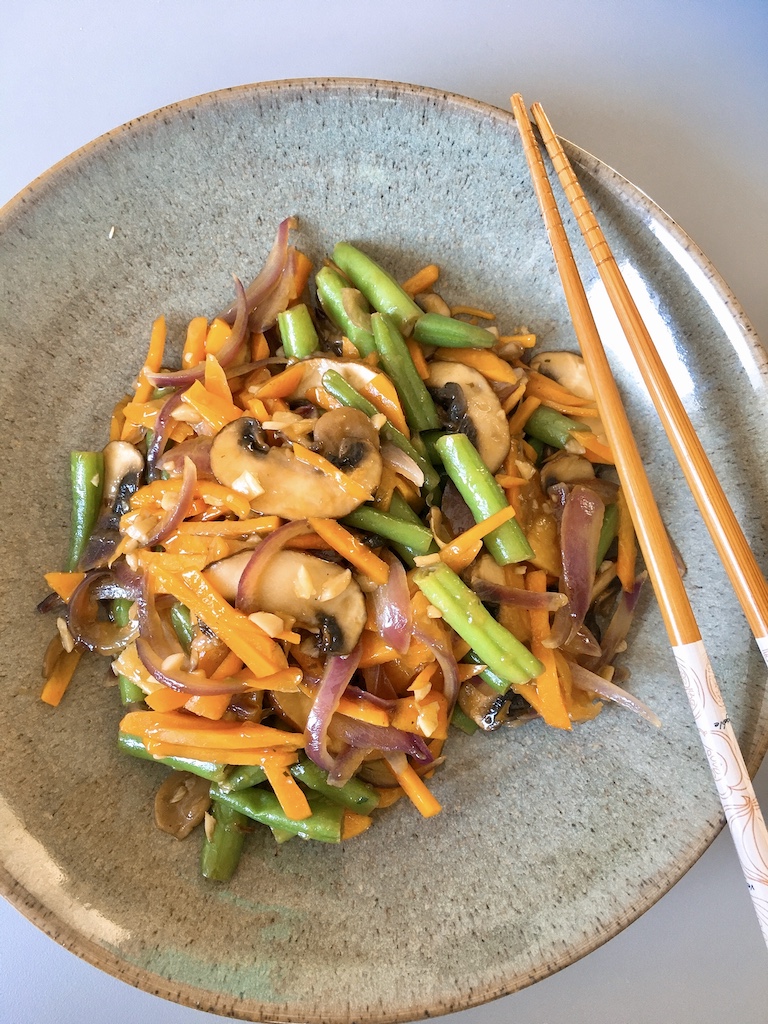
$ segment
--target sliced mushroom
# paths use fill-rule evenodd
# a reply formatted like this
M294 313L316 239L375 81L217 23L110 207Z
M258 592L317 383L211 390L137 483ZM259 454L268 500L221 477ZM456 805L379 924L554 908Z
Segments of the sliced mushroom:
M210 805L210 781L190 773L174 771L160 787L156 794L154 806L155 821L158 828L178 839L183 839L202 821Z
M461 710L486 732L496 731L503 725L512 726L535 717L535 713L525 699L511 690L504 694L500 694L485 683L470 680L462 684L459 693L458 702Z
M442 409L447 427L467 435L477 448L483 460L492 473L497 472L509 451L510 439L507 420L497 396L482 374L473 368L459 363L438 360L430 363L430 373L426 383L436 403Z
M265 611L275 614L317 634L317 645L323 654L347 654L354 648L364 627L367 617L364 594L347 569L301 551L283 550L272 556L258 581L246 612ZM240 578L252 553L244 551L210 565L204 574L226 599L235 603Z
M552 379L579 397L594 400L594 394L584 361L580 355L564 351L538 353L530 361L531 368Z
M223 428L214 438L210 455L212 470L218 482L248 496L253 510L290 519L301 519L309 517L339 518L350 513L362 500L331 475L299 460L290 447L270 447L257 420L249 417L241 417ZM382 465L377 431L365 414L356 409L342 408L325 413L315 423L314 440L322 455L345 474L359 489L370 495L374 493L381 479Z
M144 458L133 445L125 441L111 441L103 449L104 465L104 479L101 505L96 523L80 560L78 568L86 570L107 565L120 539L118 531L121 516L128 511L130 498L138 488L144 465Z
M560 451L542 466L540 479L542 488L546 493L553 484L583 482L594 479L595 475L593 466L586 458L563 451Z
M310 391L323 386L322 376L329 370L333 370L339 373L349 384L358 389L368 384L377 376L380 371L358 360L337 359L318 357L304 360L300 363L304 369L303 377L290 397L295 400L305 398Z

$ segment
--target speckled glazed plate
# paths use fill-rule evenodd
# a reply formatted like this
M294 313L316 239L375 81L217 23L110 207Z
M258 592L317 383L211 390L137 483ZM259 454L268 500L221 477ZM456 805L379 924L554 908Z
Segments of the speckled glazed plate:
M246 279L261 266L279 219L296 212L301 218L298 244L318 259L341 237L359 242L403 277L430 260L442 264L444 295L494 309L509 329L526 323L549 348L575 345L511 114L466 99L417 87L360 81L322 80L249 86L189 100L117 129L62 162L8 205L0 217L0 388L6 438L0 454L3 521L0 800L0 875L4 894L54 939L105 970L169 999L250 1020L339 1022L410 1020L477 1004L523 987L567 965L607 940L654 903L691 866L722 826L719 805L656 610L646 598L627 658L634 691L661 715L661 731L614 707L567 735L536 725L489 736L455 736L433 786L445 812L427 821L401 801L362 837L339 848L294 842L277 849L268 832L253 838L232 884L208 884L199 877L197 839L180 843L154 830L150 806L163 768L119 757L114 744L120 709L104 663L89 663L57 711L39 703L40 663L52 625L34 612L45 591L41 573L61 564L68 531L68 450L102 445L113 401L126 390L144 354L151 320L163 311L176 339L187 319L229 303L232 272ZM698 249L649 199L596 159L569 145L569 153L758 557L765 559L767 380L764 355L733 298ZM748 763L755 771L768 739L764 668L634 371L583 246L570 220L566 222L664 514L687 564L690 593Z

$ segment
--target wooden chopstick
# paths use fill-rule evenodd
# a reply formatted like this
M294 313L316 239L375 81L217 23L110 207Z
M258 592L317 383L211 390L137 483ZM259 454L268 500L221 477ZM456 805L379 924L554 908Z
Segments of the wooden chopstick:
M696 502L764 658L768 665L768 585L654 344L610 248L578 181L571 165L541 105L537 103L532 106L533 115L553 164L624 332L641 374Z
M536 194L559 271L574 328L597 401L598 409L609 439L621 483L685 689L712 772L766 945L768 941L768 834L744 760L711 667L691 605L686 592L617 387L613 377L561 219L549 179L521 96L515 93L511 101Z

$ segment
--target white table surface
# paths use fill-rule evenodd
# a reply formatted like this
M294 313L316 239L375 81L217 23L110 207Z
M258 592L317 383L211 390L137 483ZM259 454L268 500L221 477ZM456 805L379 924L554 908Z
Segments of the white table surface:
M505 106L512 90L543 103L559 133L599 156L648 193L690 233L730 284L763 339L768 339L768 2L764 0L442 0L227 0L23 0L4 3L0 33L0 204L50 165L106 130L166 103L222 87L255 81L314 76L372 77L429 85ZM639 1024L643 1022L750 1024L768 1021L768 961L727 831L672 891L621 935L573 966L521 993L450 1017L457 1024ZM10 1024L92 1024L203 1024L224 1018L171 1004L112 979L61 948L0 900L0 1021ZM757 774L758 797L768 810L768 769Z

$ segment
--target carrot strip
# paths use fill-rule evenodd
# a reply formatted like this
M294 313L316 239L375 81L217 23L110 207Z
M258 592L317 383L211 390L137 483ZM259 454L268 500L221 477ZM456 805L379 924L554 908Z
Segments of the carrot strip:
M617 541L618 545L616 567L618 577L621 582L624 591L631 591L635 585L637 546L634 528L623 488L619 488L617 496L618 521L617 534Z
M215 355L208 354L205 359L204 382L205 389L211 394L219 398L226 403L232 403L232 394L225 371L224 371Z
M149 753L155 758L177 757L216 763L226 765L256 765L263 766L266 760L276 762L276 752L271 749L256 748L249 750L234 750L223 748L177 745L168 743L153 738L144 740L145 745ZM295 751L286 751L283 759L285 764L290 765L297 760Z
M422 380L428 379L429 375L429 369L427 365L421 345L412 338L408 338L406 343L415 367Z
M440 271L438 266L433 263L423 267L408 279L402 283L401 287L406 293L412 297L431 288L438 280Z
M116 403L114 407L110 422L109 441L120 440L125 422L123 411L126 405L132 400L130 396L125 396Z
M73 676L83 652L76 648L69 652L63 651L56 660L52 672L48 677L41 693L41 700L53 707L58 706Z
M500 336L498 340L500 344L509 343L516 343L520 345L524 348L531 348L535 346L536 342L536 335L529 333L521 333L523 334L508 335Z
M390 755L386 760L397 782L423 817L430 817L436 815L442 810L442 806L416 772L403 756L402 759Z
M164 403L164 399L140 402L133 401L126 404L123 408L124 423L130 426L153 429L157 416Z
M518 374L512 366L493 352L487 349L457 348L453 349L440 349L440 361L450 361L462 363L475 369L491 381L516 385L520 383Z
M508 415L511 411L524 396L526 389L526 385L524 381L502 402L502 407L505 414Z
M289 396L298 388L305 372L305 366L300 361L273 377L258 389L257 397L262 400L269 398L285 398Z
M550 399L556 402L560 402L565 405L581 407L583 406L594 407L595 403L593 399L578 396L548 376L532 369L526 367L526 374L528 378L528 392L544 399Z
M327 459L295 441L292 444L294 454L298 460L322 472L333 479L339 486L345 492L362 503L371 500L372 495L348 474L346 474Z
M242 520L215 520L204 522L183 522L174 530L175 534L205 537L244 537L254 534L271 533L281 525L284 521L277 516L266 515Z
M252 361L257 362L270 357L270 352L269 345L265 336L262 332L258 332L253 335L251 347L252 355Z
M231 699L231 694L222 694L220 695L195 695L188 699L184 705L187 710L202 717L214 720L220 720L227 709ZM230 651L221 663L211 674L212 679L223 679L240 671L243 666L242 660L236 655Z
M541 714L548 725L567 730L572 729L558 673L554 650L544 645L550 634L549 613L543 609L529 609L531 627L531 651L544 664L544 672L536 678L535 685L541 704ZM526 587L529 591L541 593L546 592L546 573L542 570L529 570L526 575Z
M298 733L292 733L256 723L233 721L204 721L196 717L177 711L165 713L158 713L151 711L132 711L123 716L120 729L133 735L147 735L171 743L193 743L200 746L212 745L222 748L291 747L303 747L303 736Z
M231 337L232 328L227 322L219 318L215 318L211 323L207 333L205 344L205 355L209 354L216 355Z
M243 520L251 515L250 503L245 496L229 488L208 480L198 480L195 489L195 496L204 500L207 504L227 508ZM157 480L140 488L131 498L131 509L149 509L153 504L163 509L163 502L174 502L181 487L181 478L175 477L167 480Z
M360 638L361 652L360 668L366 668L397 660L401 657L396 650L388 645L377 633L369 630L364 630Z
M306 286L313 267L313 263L308 256L299 250L294 250L294 257L295 263L293 287L291 294L291 301L295 301L300 297Z
M153 710L160 713L176 711L184 707L189 699L189 695L185 692L174 690L162 684L158 688L145 695L145 703Z
M601 443L595 435L588 431L574 431L570 433L574 439L585 448L586 457L591 461L600 464L613 465L615 460L609 447Z
M200 316L192 319L188 324L185 341L182 353L182 368L193 368L205 359L205 353L206 339L208 331L208 323L207 318Z
M340 402L322 387L315 387L307 390L306 395L307 400L321 408L327 411L333 409L342 407L342 403Z
M341 829L341 840L344 841L355 837L361 834L369 828L373 821L371 816L359 814L347 808L345 808L342 820Z
M86 574L81 572L51 572L44 575L44 579L48 585L63 601L68 602L77 587L85 577Z
M534 396L527 396L520 404L513 415L509 419L509 431L511 435L521 433L528 419L541 404L541 399Z
M487 320L495 320L496 316L491 312L474 307L465 305L458 305L451 308L450 312L452 317L463 315L476 317Z
M487 535L514 517L516 513L512 507L507 507L493 514L486 519L460 534L440 551L440 559L456 572L460 572L472 562L481 549L483 540Z
M399 397L393 385L387 376L383 373L379 373L366 384L358 386L359 392L373 404L379 412L386 416L395 427L408 438L410 438L410 429L406 420Z
M389 575L389 566L335 520L311 517L308 522L313 531L325 541L327 545L340 554L352 565L379 585L386 583Z
M181 399L184 404L190 406L207 425L215 432L221 430L226 424L239 418L242 414L242 410L235 406L231 399L224 399L206 389L200 381L195 381L183 394Z
M146 378L146 372L156 372L160 370L162 363L167 333L165 317L160 315L153 323L147 357L138 377L133 402L145 402L151 397L154 387Z
M305 794L287 767L275 763L270 759L266 759L263 766L267 779L273 790L286 816L293 820L303 820L311 816L312 812Z

